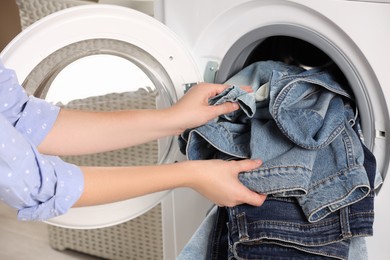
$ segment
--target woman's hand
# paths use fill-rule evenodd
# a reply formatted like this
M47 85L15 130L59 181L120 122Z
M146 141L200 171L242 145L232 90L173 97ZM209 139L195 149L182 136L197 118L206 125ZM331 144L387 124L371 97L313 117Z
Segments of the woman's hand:
M203 160L201 161L191 161L181 162L184 164L188 164L189 169L193 174L189 186L220 206L225 206L232 207L244 203L256 206L261 206L266 198L266 195L260 194L250 190L241 183L238 178L238 173L245 171L249 171L254 169L260 167L262 162L258 160L225 161L221 160ZM189 174L184 172L183 172L183 174Z
M192 87L178 102L168 109L177 124L178 134L182 133L186 129L197 127L223 114L231 113L239 108L238 103L228 102L218 105L209 105L208 100L219 94L229 87L229 85L202 83ZM248 92L252 91L251 87L245 85L242 89Z
M267 196L249 190L239 181L238 176L240 172L253 170L261 165L261 161L257 160L226 161L220 160L201 160L199 161L187 161L171 164L144 166L118 167L81 167L84 174L84 191L81 197L78 201L75 206L83 206L96 205L124 200L159 191L174 189L180 187L188 187L195 190L215 203L220 206L234 206L240 204L245 203L255 206L261 206Z
M130 110L103 112L93 111L81 111L61 109L56 122L47 136L39 146L40 153L59 155L74 155L95 153L114 150L136 145L168 136L177 135L181 134L184 130L196 127L206 123L219 115L232 112L238 109L239 105L229 102L215 106L208 104L209 99L224 91L229 86L214 84L202 83L191 88L184 97L171 107L166 109L142 110ZM241 87L250 93L251 87Z

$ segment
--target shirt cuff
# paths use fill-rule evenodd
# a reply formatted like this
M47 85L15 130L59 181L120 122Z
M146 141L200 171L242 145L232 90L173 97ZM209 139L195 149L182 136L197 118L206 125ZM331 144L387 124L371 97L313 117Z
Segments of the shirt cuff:
M38 146L42 142L53 126L58 116L60 109L59 107L51 104L46 101L30 96L28 101L23 111L21 116L16 125L15 128L25 136L31 140L34 145Z
M31 207L23 208L18 211L17 219L24 221L28 221L30 220L41 221L46 220L66 213L76 202L80 197L83 191L84 185L84 178L81 169L77 166L63 161L59 158L54 156L45 156L46 158L52 165L55 170L57 181L54 194L51 198ZM46 182L42 179L42 183Z

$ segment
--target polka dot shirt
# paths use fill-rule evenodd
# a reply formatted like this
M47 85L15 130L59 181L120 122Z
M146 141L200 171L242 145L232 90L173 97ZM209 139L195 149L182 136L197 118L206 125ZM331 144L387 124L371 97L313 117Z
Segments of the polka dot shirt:
M15 72L7 68L0 62L0 183L0 200L9 205L18 209L18 220L45 220L66 213L71 206L77 201L83 190L83 176L79 167L65 162L55 156L49 156L38 153L37 147L45 137L53 125L59 113L59 108L43 100L28 96L18 82Z

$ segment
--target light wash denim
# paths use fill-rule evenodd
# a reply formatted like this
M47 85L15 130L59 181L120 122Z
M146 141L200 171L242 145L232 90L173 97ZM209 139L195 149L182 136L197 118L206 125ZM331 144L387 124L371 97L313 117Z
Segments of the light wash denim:
M195 260L193 259L202 260L207 260L207 254L209 246L211 239L211 232L217 218L217 206L214 206L209 212L189 241L180 253L176 259L177 260Z
M309 222L315 222L325 218L328 214L362 199L370 193L369 182L363 164L364 157L359 138L352 128L354 121L354 109L349 105L350 95L337 82L327 70L317 69L306 71L300 68L279 62L268 61L255 63L242 70L225 83L233 85L218 96L210 100L210 104L218 104L228 101L239 102L240 110L219 118L197 128L185 131L179 138L180 149L191 160L217 158L227 160L245 158L263 159L263 164L260 168L239 174L240 181L249 188L260 193L283 197L296 197ZM255 92L249 94L237 86L250 85Z
M243 205L226 209L221 209L216 213L210 214L177 259L329 259L367 259L367 253L363 236L372 236L374 189L373 189L376 172L375 158L370 151L361 144L358 136L352 128L355 120L353 110L341 100L333 100L340 94L349 99L349 94L336 86L321 85L321 80L328 81L330 76L319 70L303 72L297 69L297 73L304 77L297 79L296 75L285 76L278 72L271 72L272 76L279 74L274 78L285 80L284 87L272 98L272 80L259 82L254 93L249 95L236 87L228 89L226 95L212 99L211 103L216 104L228 101L237 101L240 105L243 111L232 113L220 119L210 122L210 125L222 123L223 128L213 127L214 134L226 134L220 139L229 141L233 140L234 148L229 147L229 142L226 146L229 154L204 139L203 132L199 132L199 138L193 143L198 149L191 149L187 146L181 146L182 150L210 158L221 158L226 159L247 158L244 153L250 153L257 148L261 151L264 147L245 146L246 139L254 128L246 126L257 118L258 111L262 111L264 118L269 119L269 133L273 131L289 142L293 142L299 149L317 152L313 163L312 174L318 171L329 173L341 167L353 173L353 166L358 161L358 174L362 169L372 189L360 200L352 201L340 210L337 206L325 208L317 212L325 215L313 215L316 221L308 222L307 215L302 215L302 208L310 199L301 199L311 195L308 191L303 195L289 191L273 193L260 208ZM270 104L282 104L299 109L316 105L318 100L325 100L325 104L336 104L332 111L342 111L341 117L326 117L332 108L316 107L327 128L323 129L315 129L302 118L300 112L284 110L276 105L269 109ZM303 82L322 86L311 92L303 85L303 91L298 86ZM308 186L317 184L322 180L311 176ZM316 96L322 88L334 90L332 92ZM333 157L328 155L334 150L344 146L348 148L342 149ZM264 182L263 177L248 176L253 180ZM318 189L319 192L327 192L327 196L331 196L334 190L327 191L324 185L325 190ZM270 142L266 153L273 149L276 144ZM278 63L268 62L263 66L275 67ZM249 74L257 72L254 67L248 67ZM205 253L205 240L209 241L208 252ZM231 128L230 121L240 122ZM352 149L352 153L341 153L346 149ZM349 179L344 176L335 177L337 185L339 177ZM343 137L343 143L338 142L339 136ZM318 77L313 80L311 76L316 73ZM188 142L183 135L182 143ZM299 91L290 93L295 87ZM246 185L250 186L242 177L241 179ZM217 145L222 144L216 137ZM281 65L282 71L287 66ZM355 186L352 180L350 187ZM272 102L264 104L268 99ZM336 167L328 167L330 163ZM271 125L273 118L276 123ZM240 85L255 85L252 83ZM298 101L302 104L293 104ZM330 133L325 135L327 129ZM329 177L329 182L334 179ZM290 122L286 124L284 119ZM235 132L229 132L232 128ZM283 90L285 95L280 94ZM215 220L214 226L210 229Z
M351 239L351 240L349 252L348 259L353 260L366 260L368 259L368 255L366 241L364 237L357 237L353 239Z

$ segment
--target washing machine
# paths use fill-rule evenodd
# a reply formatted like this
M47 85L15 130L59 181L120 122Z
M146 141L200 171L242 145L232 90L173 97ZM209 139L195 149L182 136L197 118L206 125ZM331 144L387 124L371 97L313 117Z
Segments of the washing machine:
M68 92L76 95L68 100L80 99L80 88L56 87L52 85L70 65L94 56L109 56L130 61L145 74L156 93L156 108L173 105L183 94L186 84L202 81L221 83L246 66L256 61L271 59L298 61L300 65L310 67L320 66L330 62L334 62L351 88L357 102L365 143L376 157L378 172L375 211L374 236L367 239L369 259L387 259L390 254L386 241L390 230L388 222L390 211L387 206L387 201L390 197L390 186L387 182L390 154L389 138L390 122L389 112L390 92L387 88L390 84L387 63L390 59L390 35L387 28L390 23L390 0L369 1L325 0L320 1L300 0L255 0L199 0L195 1L166 0L154 2L157 15L153 18L130 9L106 5L91 5L67 9L40 20L16 37L0 54L7 67L14 68L27 90L52 102L61 102ZM204 217L211 204L192 190L179 189L112 204L71 210L65 215L49 221L53 225L75 228L93 228L117 224L142 215L157 205L161 206L161 216L163 229L164 259L174 259ZM185 159L178 153L175 137L157 141L157 163L167 163ZM110 89L112 87L103 87L108 93L127 91ZM103 91L90 93L85 96L103 96ZM91 62L103 66L105 62ZM38 78L29 78L36 74Z
M351 87L358 105L365 142L377 159L378 175L383 179L377 181L377 193L375 208L374 237L366 238L369 260L388 259L390 254L387 242L390 233L388 201L390 197L390 185L386 179L390 160L389 131L390 77L387 63L390 59L390 52L387 47L390 43L390 35L386 28L390 23L390 1L384 0L353 1L335 0L312 1L308 0L275 0L271 1L265 0L250 1L244 0L185 1L175 0L165 0L164 23L180 37L190 49L205 80L221 83L244 67L256 61L271 59L286 61L293 60L303 66L313 67L323 65L330 61L335 62Z

